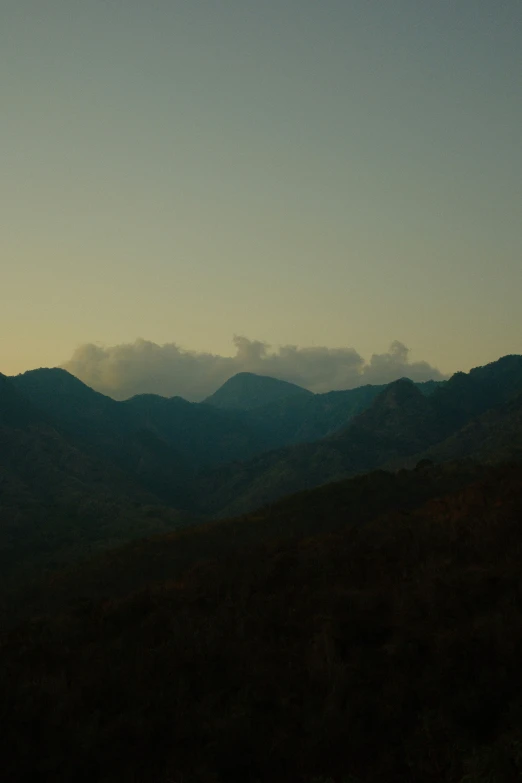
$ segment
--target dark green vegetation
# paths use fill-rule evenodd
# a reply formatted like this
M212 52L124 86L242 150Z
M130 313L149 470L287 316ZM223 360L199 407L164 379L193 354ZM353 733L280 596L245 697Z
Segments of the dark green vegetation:
M39 569L62 565L99 549L121 544L136 536L143 536L174 529L188 522L187 516L159 505L157 499L110 461L100 459L78 445L77 441L24 398L4 376L0 376L0 570L3 588L0 603L5 600L8 587L38 573Z
M293 497L260 514L168 537L163 552L159 540L109 556L94 579L95 564L80 573L85 599L67 608L65 591L55 595L54 615L32 621L3 635L0 644L0 701L4 720L0 741L4 779L11 781L174 783L270 783L323 781L373 783L514 783L522 776L522 526L522 466L515 464L489 467L425 465L393 475L380 472ZM120 579L128 592L134 574L155 560L163 563L163 578L125 597L117 597ZM95 584L104 581L105 598L96 598ZM244 530L255 529L250 542Z
M234 376L205 403L190 403L180 397L166 398L150 394L139 395L123 402L118 402L91 389L66 371L59 369L40 369L9 379L13 386L39 410L78 441L82 447L122 468L141 484L168 503L185 504L184 492L189 482L203 470L234 461L243 461L267 450L283 445L321 438L339 429L358 413L367 408L385 387L367 386L347 391L316 395L300 387L270 378L243 373ZM418 384L428 394L434 383Z
M511 356L440 384L415 385L405 378L387 386L317 395L268 384L275 397L268 405L233 410L145 394L120 403L98 394L63 371L36 371L10 380L0 375L0 564L3 582L0 606L0 689L2 774L10 781L174 783L355 783L510 783L522 778L522 357ZM192 522L187 513L245 511L264 502L264 508L235 518ZM280 500L280 494L306 489Z
M465 454L458 445L467 436L459 431L488 411L497 410L506 423L496 443L484 444L481 456L493 458L511 456L513 436L510 427L520 427L520 420L511 409L504 409L522 390L522 356L508 356L492 364L472 370L469 374L459 373L426 394L408 379L397 380L376 395L371 405L350 420L347 427L315 442L295 445L262 454L250 461L229 465L208 472L197 480L193 503L202 512L226 515L246 512L289 493L380 467L399 464L408 457L414 463L436 444L444 442L444 459L452 459ZM472 455L475 450L472 446L465 455Z
M517 434L520 442L521 420L516 394L522 390L522 357L511 356L467 374L459 373L446 383L415 384L405 379L385 387L366 386L348 391L317 395L293 387L271 379L240 375L224 387L245 391L245 383L259 401L268 387L272 403L252 410L223 410L207 404L191 404L180 398L167 399L153 395L141 395L120 403L97 393L63 370L36 370L11 379L2 378L0 461L0 561L4 583L18 579L19 573L55 567L133 538L163 532L195 518L244 513L288 494L377 468L411 466L424 456L438 461L477 455L482 459L516 457ZM282 443L293 444L277 450L271 448Z
M479 478L485 469L472 462L418 468L412 471L401 470L396 474L379 471L290 496L267 508L232 519L200 523L171 533L133 541L124 547L114 548L49 577L42 590L42 581L27 584L23 596L19 595L4 608L4 620L16 620L22 616L54 611L73 601L89 598L103 599L123 596L154 581L177 578L198 562L235 555L240 556L248 549L268 541L281 542L329 532L347 524L359 524L391 510L406 512L430 499L461 488Z
M277 445L284 445L296 443L306 443L320 439L336 432L347 425L353 417L370 407L373 401L386 387L385 385L367 385L344 391L333 391L327 393L288 398L276 402L263 408L252 411L251 418L265 426L269 423L276 431L279 439ZM428 395L444 382L429 381L415 384L423 394Z
M118 402L96 392L62 369L43 369L29 372L11 379L12 384L29 400L89 449L120 466L153 491L170 501L178 497L182 487L199 469L234 459L245 459L271 445L260 426L250 425L242 415L235 416L207 405L192 404L179 397L165 398L155 395L139 395L124 402ZM143 453L144 448L148 449L148 454Z
M504 460L514 458L522 461L522 394L518 394L515 398L500 407L488 411L480 416L473 419L456 433L440 443L430 448L423 456L441 462L451 459L459 459L472 456L476 459L487 462Z

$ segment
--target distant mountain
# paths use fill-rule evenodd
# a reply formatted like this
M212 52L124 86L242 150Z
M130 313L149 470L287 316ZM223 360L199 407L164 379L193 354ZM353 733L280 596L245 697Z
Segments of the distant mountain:
M37 370L11 379L11 384L54 425L62 430L89 458L99 460L122 472L136 487L173 506L198 514L227 515L246 512L287 494L366 471L419 458L489 410L500 410L517 391L522 392L522 357L512 355L466 374L457 372L448 382L416 384L405 378L384 387L367 386L340 392L316 395L291 384L246 373L233 377L215 395L236 389L236 399L251 409L220 408L208 403L190 403L180 398L166 398L144 394L119 403L94 391L63 370ZM285 392L269 403L255 408L265 385L271 394ZM448 445L449 459L464 453Z
M262 376L247 372L242 372L235 375L228 380L204 402L215 407L227 409L252 410L268 405L276 401L297 397L312 397L311 392L295 384L267 376Z
M33 405L56 421L66 426L77 434L90 434L97 432L121 433L127 430L131 424L131 419L125 411L116 401L94 390L65 370L58 368L40 368L10 378L11 384L27 398Z
M166 398L154 395L139 395L119 404L132 413L135 422L142 428L169 443L195 471L239 459L248 459L272 446L273 442L270 431L260 423L241 413L218 408L202 403L191 403L180 397Z
M198 472L230 462L245 461L271 449L293 443L320 438L348 423L355 413L365 409L382 387L368 387L323 395L315 395L305 390L276 400L268 405L250 410L235 408L221 408L205 403L191 403L179 397L167 398L150 394L139 395L121 403L93 390L64 370L55 368L30 371L9 380L40 411L80 442L85 450L100 459L108 460L133 477L141 485L170 504L187 505L186 490ZM266 382L286 391L300 388L273 379L244 374L258 389L258 380L263 387Z
M24 571L33 576L39 569L53 567L84 556L91 551L127 541L133 537L169 530L181 524L182 518L173 510L160 508L157 499L111 462L98 458L83 448L82 443L51 421L50 417L31 404L5 376L0 376L0 572L3 590Z
M44 420L42 413L32 406L28 400L21 394L17 390L10 379L0 372L0 426L7 425L14 427L24 427Z
M198 470L232 460L247 459L273 445L264 428L259 424L206 405L190 403L179 397L169 399L154 395L140 395L123 402L116 401L95 391L63 369L37 369L12 378L11 382L32 404L79 441L86 450L100 458L111 461L114 465L128 473L147 490L175 505L181 502L187 485Z
M153 451L157 451L159 459L167 459L175 471L180 473L183 482L200 469L238 459L247 459L274 445L274 434L264 421L251 419L244 411L223 410L201 403L191 403L181 397L164 397L154 394L141 394L124 401L116 401L90 388L65 370L55 368L28 371L9 380L37 408L69 432L97 450L98 454L110 459L127 470L135 471L137 479L146 482L156 473L169 480L165 468L155 462ZM143 475L147 461L150 461L150 476ZM150 453L148 457L141 450L146 446Z
M149 491L176 505L186 503L185 490L198 472L230 462L245 461L274 448L320 439L346 426L355 415L365 410L385 387L368 385L350 390L320 394L313 394L292 384L270 378L244 373L232 378L216 395L236 384L244 392L243 407L218 407L214 404L189 402L179 397L167 398L150 394L138 395L121 403L93 390L65 370L42 368L14 377L9 380L32 404L52 421L81 441L83 447L99 458L107 460L130 474ZM261 406L260 388L266 389L270 398L276 392L283 395ZM432 393L437 383L417 384L425 395Z
M261 407L249 411L249 418L264 428L265 432L270 433L274 447L314 441L325 437L345 427L354 416L368 408L379 393L385 389L385 385L365 385L354 389L317 394L295 395L280 399Z
M455 430L464 425L474 417L506 403L522 391L522 355L507 355L490 364L472 369L469 373L457 372L435 392L432 398L439 414L451 429Z
M498 408L494 408L473 419L448 438L436 444L416 457L423 459L430 459L438 463L468 458L472 458L486 463L490 463L512 460L522 461L522 393ZM403 461L400 466L411 466L412 460Z
M290 393L286 396L278 397L271 402L258 406L255 401L248 402L248 394L243 405L228 408L229 412L237 414L241 411L247 416L246 420L263 432L266 446L264 450L299 443L305 443L323 438L345 427L355 415L367 409L378 394L385 389L387 385L365 385L351 389L317 394L310 393L300 394ZM415 384L427 396L431 394L444 382L428 381ZM263 380L260 375L251 377ZM257 384L253 383L254 391Z
M345 429L312 443L287 447L263 454L250 461L209 472L197 481L192 501L213 514L227 515L246 512L287 494L383 466L416 455L420 458L427 449L444 440L474 418L505 403L522 390L522 356L508 356L485 367L473 369L469 374L459 373L427 394L423 393L411 381L404 379L391 384L375 397L370 407L352 419Z
M137 419L129 407L93 390L65 370L55 368L34 370L15 377L10 380L16 388L52 421L75 439L84 451L94 457L111 463L134 479L141 488L175 505L186 483L193 474L193 466L167 439L149 430Z
M223 516L246 512L285 495L358 473L371 470L396 457L412 454L440 439L445 433L434 415L430 400L409 379L401 379L387 386L374 400L369 408L353 418L348 426L339 432L315 442L287 447L263 454L248 462L225 466L203 475L197 480L193 503L201 504L200 508Z

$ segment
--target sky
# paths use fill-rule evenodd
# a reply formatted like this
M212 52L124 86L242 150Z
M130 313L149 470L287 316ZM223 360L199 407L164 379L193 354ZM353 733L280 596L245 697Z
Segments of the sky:
M308 355L362 356L361 374L376 356L402 356L402 360L446 373L483 364L509 353L522 353L522 77L522 2L515 0L154 0L0 0L0 191L2 218L0 237L0 371L11 375L37 366L73 365L81 378L94 379L93 358L125 353L141 387L147 383L143 345L156 346L166 361L172 346L186 356L238 357L237 338L269 346L262 356L282 356L289 345Z

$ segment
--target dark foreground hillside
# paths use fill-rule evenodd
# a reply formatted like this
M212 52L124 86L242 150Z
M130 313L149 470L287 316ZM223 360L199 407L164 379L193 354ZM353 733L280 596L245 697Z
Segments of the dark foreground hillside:
M209 560L245 555L249 550L268 542L286 542L333 531L354 524L361 524L391 511L408 513L433 498L437 498L458 490L488 474L488 470L471 461L441 465L425 464L413 470L401 470L396 473L377 471L288 497L272 505L243 516L226 520L188 524L175 531L144 538L145 533L123 546L114 545L105 551L50 571L44 579L37 569L34 579L19 578L10 592L4 592L0 599L0 625L10 625L35 614L61 611L78 601L120 598L158 581L176 579L193 566ZM34 570L34 558L30 562Z
M522 467L514 464L481 470L476 480L400 511L385 510L363 524L338 525L334 531L255 546L200 565L188 573L125 598L86 603L52 618L33 621L4 635L0 643L0 709L4 710L0 746L5 781L177 783L304 783L331 778L335 783L475 783L520 781L522 770ZM323 487L323 518L326 524L337 503L329 504Z

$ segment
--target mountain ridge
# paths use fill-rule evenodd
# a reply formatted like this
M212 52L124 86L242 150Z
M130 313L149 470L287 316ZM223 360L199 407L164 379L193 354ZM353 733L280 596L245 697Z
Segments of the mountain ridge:
M228 408L244 410L252 410L289 397L313 395L310 391L293 383L272 377L248 372L239 372L230 378L211 395L204 400L206 404L221 408Z
M201 477L196 493L210 512L222 516L249 511L289 492L294 492L408 458L421 458L427 449L448 437L479 415L506 402L522 389L522 357L516 355L502 358L482 368L474 368L468 375L460 372L426 396L408 379L401 379L390 384L373 399L370 407L355 416L345 428L313 443L293 445L262 454L251 461L214 470Z
M68 541L76 512L81 518L80 532L90 523L95 542L123 543L125 539L125 514L129 514L128 537L143 529L145 534L210 516L221 518L246 513L287 495L380 468L397 470L427 459L438 461L477 457L486 462L519 457L522 440L522 417L516 393L522 394L522 357L512 356L430 388L402 378L381 389L377 387L319 395L308 395L280 400L256 411L231 411L175 398L141 395L120 403L98 394L63 371L34 371L25 379L0 377L0 427L4 426L0 449L0 462L4 512L24 521L18 532L6 527L1 535L13 536L17 542L11 561L30 562L32 545L41 563L52 563L56 552L84 555L83 531L71 550ZM303 422L328 434L315 440L272 448L282 419L284 440L304 435ZM106 526L113 503L115 527ZM23 524L30 533L23 551ZM328 432L335 423L348 419L347 424ZM20 428L13 427L18 415ZM96 515L104 523L97 527Z

